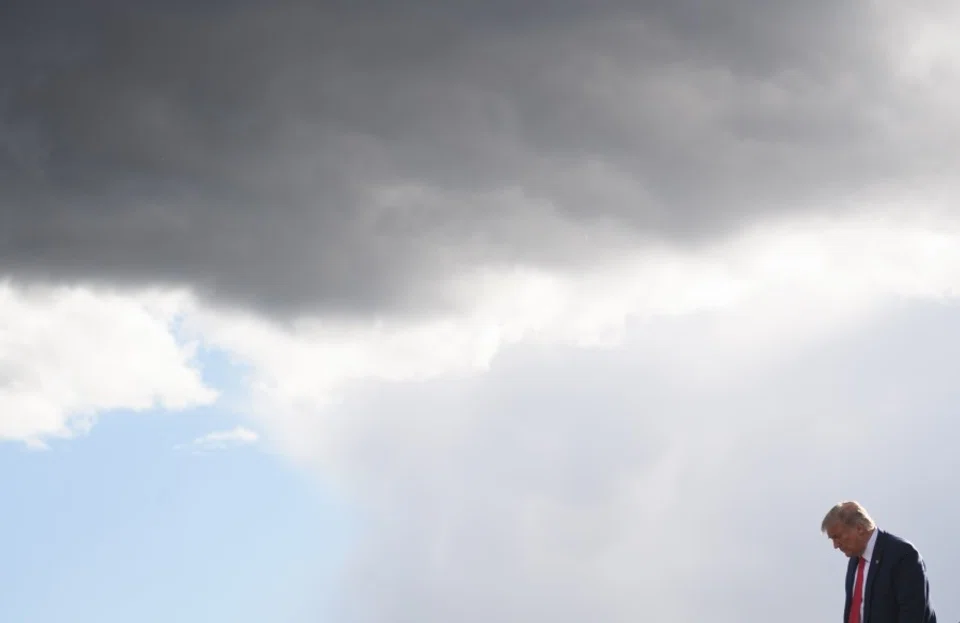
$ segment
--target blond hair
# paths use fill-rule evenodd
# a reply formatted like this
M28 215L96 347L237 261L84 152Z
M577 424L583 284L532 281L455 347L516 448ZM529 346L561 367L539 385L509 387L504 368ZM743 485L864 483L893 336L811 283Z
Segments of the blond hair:
M855 501L845 501L837 504L830 509L826 514L821 524L821 531L825 533L830 526L838 522L846 526L854 527L859 526L869 531L875 529L875 523L862 505Z

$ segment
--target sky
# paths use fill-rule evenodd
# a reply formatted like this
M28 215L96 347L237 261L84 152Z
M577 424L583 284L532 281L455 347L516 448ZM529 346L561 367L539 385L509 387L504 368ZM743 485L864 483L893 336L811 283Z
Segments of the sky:
M0 489L3 499L0 619L13 622L445 623L617 621L734 622L769 616L796 623L842 616L845 561L818 529L824 513L839 500L858 499L884 528L915 543L928 566L933 604L943 621L960 616L960 552L951 536L960 514L953 496L959 391L951 370L960 353L960 211L956 206L960 99L960 9L943 0L908 6L887 0L557 1L549 2L212 0L208 2L7 0L0 23Z

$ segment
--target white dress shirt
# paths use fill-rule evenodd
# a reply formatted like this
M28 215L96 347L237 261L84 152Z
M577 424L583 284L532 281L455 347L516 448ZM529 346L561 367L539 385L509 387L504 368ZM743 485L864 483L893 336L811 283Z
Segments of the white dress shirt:
M864 600L868 577L871 569L871 565L878 533L878 530L875 528L869 539L862 557L865 561L863 573L863 580L861 589L862 593L860 608L860 612L859 621L863 623L864 619L863 617L865 604ZM854 576L854 581L857 579Z

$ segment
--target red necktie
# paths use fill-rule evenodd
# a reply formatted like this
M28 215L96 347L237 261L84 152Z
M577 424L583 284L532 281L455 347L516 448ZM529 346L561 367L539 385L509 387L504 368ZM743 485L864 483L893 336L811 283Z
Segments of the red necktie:
M865 559L861 556L859 559L855 583L853 591L851 606L848 621L850 623L860 623L860 613L863 595L863 575L865 563Z

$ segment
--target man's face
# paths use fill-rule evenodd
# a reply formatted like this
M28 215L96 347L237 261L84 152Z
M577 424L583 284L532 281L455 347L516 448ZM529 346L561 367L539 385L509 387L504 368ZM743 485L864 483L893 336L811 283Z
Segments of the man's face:
M869 532L860 526L849 526L839 522L835 522L827 528L826 533L833 543L834 547L842 552L848 557L856 557L861 556L864 552L869 539Z

